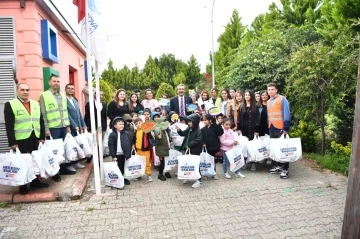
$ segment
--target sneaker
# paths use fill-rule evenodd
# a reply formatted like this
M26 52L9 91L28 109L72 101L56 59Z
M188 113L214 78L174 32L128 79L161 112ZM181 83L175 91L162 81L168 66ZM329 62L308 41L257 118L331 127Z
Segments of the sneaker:
M216 175L215 175L211 177L215 180L218 180L220 178Z
M59 173L57 174L53 176L52 175L52 180L55 182L60 182L61 181L61 177L60 177Z
M27 185L21 185L23 186L19 186L19 193L22 195L28 194L28 190Z
M241 178L245 178L245 175L244 175L239 172L235 174L237 175L236 176Z
M229 173L225 173L225 177L229 179L231 179L231 177Z
M148 176L148 180L149 182L153 182L153 180L151 176Z
M72 166L67 166L67 169L73 172L76 172L76 169L71 165Z
M269 170L269 173L276 174L277 173L281 173L282 171L282 167L278 166L276 166Z
M79 162L76 162L78 163L71 165L76 169L81 169L86 167Z
M245 163L242 167L241 169L246 170L247 168L247 164Z
M166 174L165 172L165 177L167 178L171 178L172 177L168 171Z
M282 170L281 175L280 173L280 178L283 179L287 179L289 176L289 171L287 170Z
M178 176L178 173L176 171L175 176Z
M251 171L256 171L256 165L257 164L253 163L251 165Z
M202 182L198 180L198 181L195 182L192 186L192 188L198 188L202 186Z
M45 188L49 187L49 184L48 183L44 183L42 182L37 178L36 178L30 183L30 187L33 188Z
M166 177L164 175L160 174L158 175L158 179L162 181L166 181Z
M130 181L128 179L124 179L124 184L126 185L130 185Z
M190 182L187 180L183 180L183 184L186 184Z
M272 164L272 160L271 159L267 159L266 163L267 165L271 165Z

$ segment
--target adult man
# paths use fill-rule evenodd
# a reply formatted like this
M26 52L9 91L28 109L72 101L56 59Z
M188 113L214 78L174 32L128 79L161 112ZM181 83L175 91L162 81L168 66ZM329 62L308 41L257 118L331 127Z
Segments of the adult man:
M97 114L98 107L101 112L101 123L102 135L103 139L105 134L106 133L107 125L106 104L103 101L104 95L102 91L99 92L100 96L100 104L101 105L97 106L96 101L96 91L94 94L94 102L95 120L95 124L98 128L99 127L98 123ZM89 130L90 132L91 130L91 123L90 110L90 106L88 102L85 106L85 123Z
M267 86L267 91L270 97L267 103L268 121L269 132L271 138L279 138L283 134L287 134L290 128L290 123L291 119L289 103L285 97L277 94L278 91L276 83L269 83ZM280 178L287 179L289 175L289 163L278 163L274 168L270 169L270 173L280 173Z
M38 102L29 99L29 93L30 89L28 85L23 83L17 84L17 97L5 104L4 109L4 116L7 136L8 138L9 147L14 150L18 148L21 153L32 153L33 150L37 150L39 141L43 142L45 138L45 132L44 121L40 111L40 107ZM44 188L50 186L46 183L41 183L38 177L29 184L33 188ZM19 193L24 195L28 193L27 185L23 185L19 187Z
M71 133L70 124L68 115L67 104L67 99L65 95L59 92L60 81L58 76L52 75L49 80L50 89L42 93L40 97L40 108L44 119L45 129L45 135L50 136L54 139L65 139L67 133ZM61 180L59 174L68 175L75 174L75 172L69 170L65 164L60 164L60 173L51 178L56 182L60 182Z
M86 126L83 118L81 114L78 102L74 97L75 91L75 86L71 83L70 83L65 86L66 97L67 99L67 107L70 124L71 130L71 134L76 137L78 133L80 134L86 130ZM76 169L81 169L85 167L84 165L83 165L78 161L66 164L68 170L76 172Z
M86 83L84 88L83 88L82 92L84 95L85 101L85 105L89 100L89 92L88 83Z
M187 96L183 95L185 94L185 85L183 84L181 84L177 86L177 88L178 96L173 97L170 101L170 111L174 111L180 116L190 115L193 112L187 112L186 109L186 104L191 104L192 102L191 98Z

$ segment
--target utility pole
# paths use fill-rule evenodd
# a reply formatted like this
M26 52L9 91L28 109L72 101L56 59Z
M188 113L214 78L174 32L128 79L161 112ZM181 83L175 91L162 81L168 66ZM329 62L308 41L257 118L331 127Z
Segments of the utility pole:
M346 201L344 215L341 239L358 239L360 235L360 194L359 190L360 186L360 52L359 50L358 63L357 88L356 93L355 115L353 128L352 147L350 166L349 173Z
M211 13L211 21L212 37L212 86L214 89L215 85L215 75L214 58L214 42L213 25L213 13L215 0L213 0L213 3Z

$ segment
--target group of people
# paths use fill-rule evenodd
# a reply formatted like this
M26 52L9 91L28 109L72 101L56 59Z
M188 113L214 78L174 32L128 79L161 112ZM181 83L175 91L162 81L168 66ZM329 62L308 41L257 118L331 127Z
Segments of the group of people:
M266 90L255 94L252 90L238 91L225 89L221 90L219 98L217 89L212 89L210 93L205 90L201 92L199 98L194 91L189 96L185 95L186 89L184 84L177 85L177 95L169 100L169 105L160 105L158 100L153 99L153 92L150 88L145 90L145 99L140 100L140 91L135 90L127 101L125 89L118 89L113 100L107 105L102 102L103 92L98 95L94 94L94 102L86 102L84 118L74 93L76 87L72 84L65 85L65 94L60 92L60 82L59 77L52 75L48 81L50 88L41 94L40 103L29 98L30 89L29 85L23 83L17 84L17 97L5 104L4 112L7 135L10 149L18 148L21 153L30 153L38 148L38 144L48 137L64 140L68 132L74 136L91 130L90 103L101 112L101 125L95 122L96 127L101 127L104 136L107 129L107 119L110 119L109 127L112 131L108 139L109 153L113 161L117 161L120 171L124 174L125 161L130 158L133 150L146 158L146 174L149 181L153 181L152 174L152 163L156 154L160 160L158 179L164 181L172 176L168 173L164 173L164 158L169 155L169 151L173 146L172 139L174 135L185 136L182 145L174 148L184 153L188 148L192 154L199 155L205 148L210 155L214 156L222 154L223 160L223 169L226 179L231 177L225 152L237 144L237 135L241 134L251 140L256 136L261 136L267 134L274 138L287 133L290 127L290 115L289 104L285 97L277 94L277 87L275 83L269 83ZM60 175L76 174L76 170L85 167L80 161L61 164L59 173L51 178L56 182L62 181ZM150 120L156 121L161 120L170 122L167 129L144 132L142 124ZM280 178L287 178L289 174L289 164L276 164L269 173L280 173ZM49 187L37 177L29 186L36 188ZM181 130L177 125L178 120L188 125L185 130ZM21 194L28 193L27 185L23 185L18 189ZM196 188L202 185L201 177L192 186ZM212 108L217 108L219 113L212 115L208 112ZM256 170L256 165L252 162L250 170ZM100 97L101 104L96 104L96 97ZM238 170L235 176L244 177ZM86 101L89 97L83 89ZM129 185L131 181L125 180L125 185ZM172 116L178 114L178 119ZM89 164L92 159L86 159ZM267 164L273 164L270 159ZM163 99L168 97L164 94ZM153 149L155 144L155 155Z

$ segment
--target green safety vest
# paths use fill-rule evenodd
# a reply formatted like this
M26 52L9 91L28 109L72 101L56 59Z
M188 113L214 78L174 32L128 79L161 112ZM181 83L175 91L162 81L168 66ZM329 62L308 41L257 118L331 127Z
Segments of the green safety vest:
M22 103L17 97L9 102L10 104L15 117L14 127L15 135L15 139L18 140L23 140L29 138L33 130L37 138L41 137L40 136L40 118L41 114L40 110L40 106L38 102L31 100L30 99L30 104L31 116L28 112Z
M70 125L69 120L67 106L67 101L65 95L64 95L60 93L60 94L62 98L62 109L59 109L59 107L57 101L54 96L52 92L48 90L42 93L45 105L46 121L47 119L48 128L52 128L56 127L60 125L62 119L63 119L66 126ZM63 114L63 118L61 118L60 110Z

